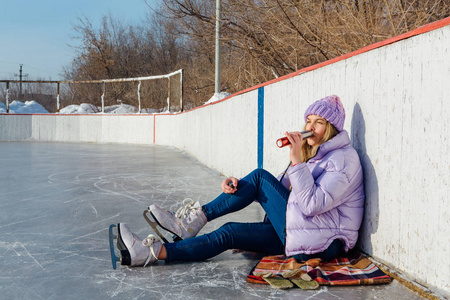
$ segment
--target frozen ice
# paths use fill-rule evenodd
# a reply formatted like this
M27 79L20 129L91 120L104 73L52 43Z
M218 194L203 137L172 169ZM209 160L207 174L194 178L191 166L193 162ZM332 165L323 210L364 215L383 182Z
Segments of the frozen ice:
M152 145L88 144L28 142L0 142L0 257L2 272L0 276L0 299L254 299L421 299L396 281L388 285L347 287L322 287L314 292L295 289L280 291L267 286L247 283L246 276L261 257L255 254L226 252L207 261L191 263L159 263L146 268L130 268L119 266L113 271L109 253L108 228L111 223L126 222L139 236L147 236L151 231L141 214L152 202L174 211L182 200L189 197L203 204L213 199L220 191L220 184L224 177L216 171L206 167L185 153L174 148ZM255 203L241 211L221 218L207 224L202 231L211 231L228 221L259 221L265 216L259 205ZM242 177L246 174L227 174Z

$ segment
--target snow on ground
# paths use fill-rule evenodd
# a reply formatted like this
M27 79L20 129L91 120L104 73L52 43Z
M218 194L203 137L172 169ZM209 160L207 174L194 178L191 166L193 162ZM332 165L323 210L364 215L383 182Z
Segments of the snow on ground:
M96 107L91 104L83 103L80 105L70 105L61 109L60 109L59 113L62 114L89 114L94 113L98 111L97 107Z
M11 113L22 114L47 114L48 112L44 107L35 101L34 100L30 101L23 102L16 100L12 102L11 102L9 106L9 112ZM0 113L6 113L6 106L4 103L0 103Z
M136 107L126 104L119 104L121 105L116 105L105 107L104 112L110 114L120 114L137 113L138 109Z
M19 114L45 114L49 112L42 106L34 100L23 102L15 100L9 105L9 112ZM101 108L87 103L83 103L79 105L77 104L70 105L61 109L58 113L61 114L88 114L101 113ZM120 104L116 105L105 107L104 112L106 114L134 114L138 112L137 108L133 106L125 104ZM214 94L205 104L213 103L221 100L231 95L230 93L222 92L218 94ZM141 113L166 113L167 107L163 111L154 109L142 109ZM6 105L0 101L0 113L6 113Z
M226 92L222 92L220 93L216 93L204 104L209 104L215 102L216 102L225 98L231 95L231 94Z
M35 101L28 101L24 102L18 101L13 101L10 105L9 113L14 114L39 114L48 113L40 104ZM92 104L83 103L79 105L75 104L60 109L59 114L88 114L101 113L101 107L98 107ZM137 108L133 106L125 104L118 104L120 105L106 106L103 113L107 114L134 114L138 112ZM167 112L167 107L162 110L152 109L142 109L140 113L163 113ZM0 101L0 113L6 113L6 105Z
M101 113L101 107L97 107L91 104L83 103L79 105L73 104L75 105L70 105L59 110L59 114L86 114ZM103 113L110 114L132 114L137 113L137 108L133 106L125 104L119 104L121 105L106 106Z
M83 103L79 105L73 104L75 105L70 105L59 110L59 114L86 114L101 113L101 108L87 103ZM136 107L126 104L120 104L118 105L107 106L103 109L105 114L134 114L138 112L138 110ZM160 113L160 110L152 109L142 109L140 113Z

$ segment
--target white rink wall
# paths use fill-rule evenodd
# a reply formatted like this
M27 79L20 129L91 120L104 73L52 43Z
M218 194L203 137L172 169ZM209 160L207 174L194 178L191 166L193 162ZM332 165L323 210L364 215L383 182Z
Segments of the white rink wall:
M288 149L278 149L274 143L285 131L300 130L304 126L303 113L310 103L327 95L336 94L341 97L347 113L345 126L359 155L364 169L366 197L366 208L359 245L363 250L444 296L450 297L450 203L449 198L450 158L449 154L450 92L448 85L450 81L450 22L448 18L434 27L370 50L362 50L342 58L302 71L233 96L223 101L178 114L166 115L133 115L119 116L97 115L0 115L0 141L35 140L43 141L132 143L170 145L188 152L207 165L227 175L241 177L260 165L276 175L284 170L288 162Z
M280 172L279 163L284 166L289 150L280 150L272 145L285 129L292 130L303 126L302 114L310 102L330 94L338 94L344 103L347 115L344 128L350 133L352 144L358 152L364 168L366 199L366 210L359 245L365 251L386 263L406 273L411 277L450 296L450 200L448 195L450 179L449 131L450 111L450 63L449 58L450 26L352 57L265 88L265 111L270 112L265 115L265 126L274 128L266 132L264 152L264 166L272 171ZM283 95L282 90L298 96L298 99Z
M194 156L203 163L227 175L233 174L239 177L255 169L257 165L257 132L258 128L257 117L257 89L212 105L208 105L188 112L175 115L156 115L155 132L156 143L164 145L171 145L184 150Z
M0 114L0 141L20 141L24 140L45 141L72 142L124 143L149 144L153 144L153 133L154 115L99 115L95 114L89 115L58 115L46 114L40 115Z

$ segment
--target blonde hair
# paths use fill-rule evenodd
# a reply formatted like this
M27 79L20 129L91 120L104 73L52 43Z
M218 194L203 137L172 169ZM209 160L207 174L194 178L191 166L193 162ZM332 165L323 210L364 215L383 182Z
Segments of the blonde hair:
M337 129L329 122L327 121L324 135L317 145L311 146L307 143L307 139L303 140L302 145L302 162L306 162L307 161L311 158L315 156L318 149L320 145L326 142L335 136L339 133Z

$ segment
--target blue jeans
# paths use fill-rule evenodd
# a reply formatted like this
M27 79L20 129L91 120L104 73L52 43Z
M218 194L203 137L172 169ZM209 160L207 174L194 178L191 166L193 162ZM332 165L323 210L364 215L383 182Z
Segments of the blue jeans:
M227 194L223 193L211 202L203 206L203 210L209 222L227 214L241 210L257 200L266 212L268 221L252 223L229 222L213 232L174 243L166 243L167 261L198 261L207 259L217 255L229 249L237 249L262 253L270 255L284 254L286 209L290 192L273 175L262 169L256 169L238 182L237 191L233 194ZM308 256L299 256L298 259L304 259Z

